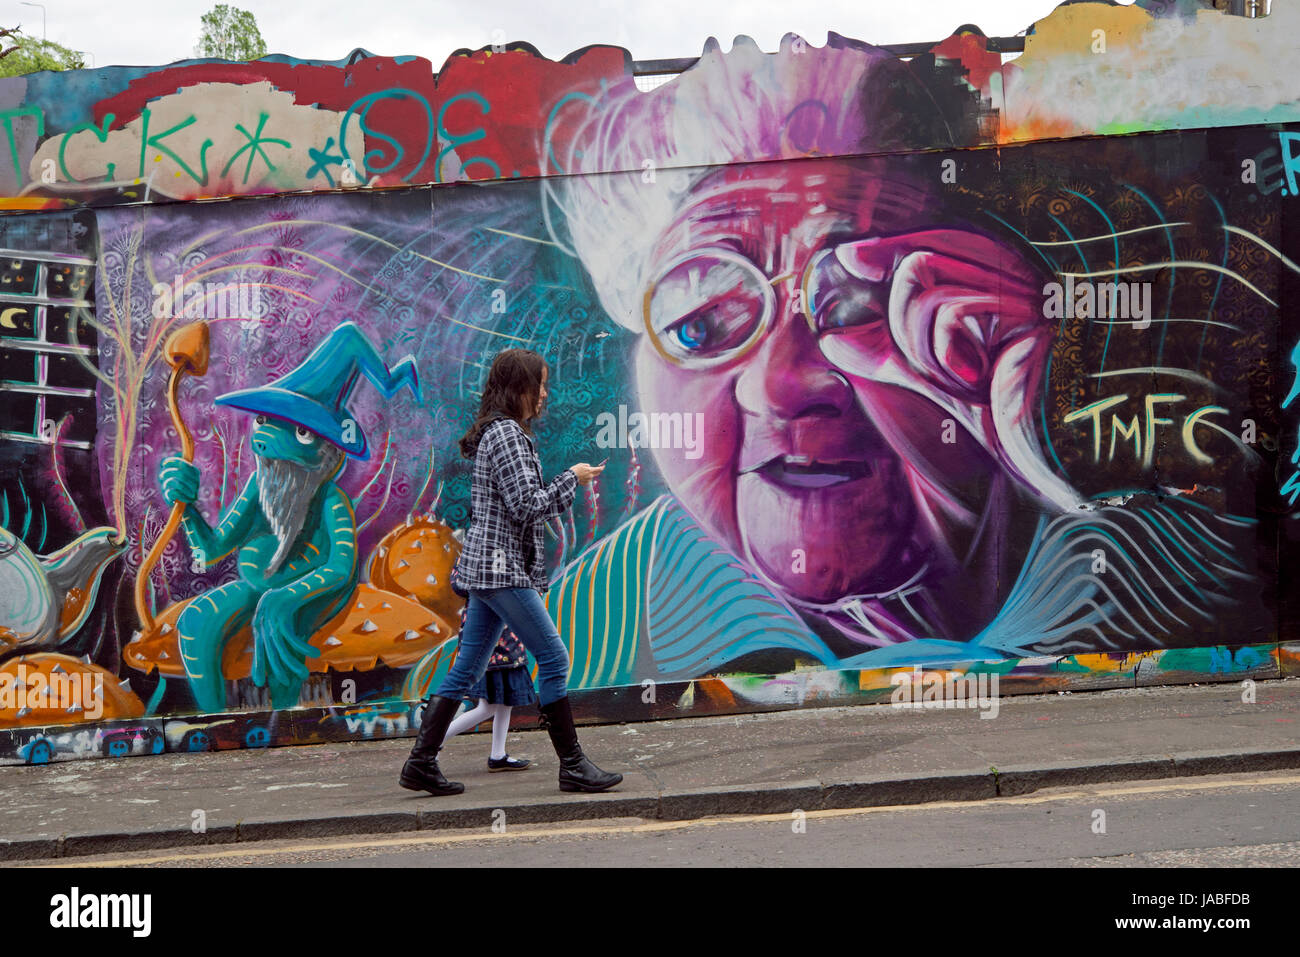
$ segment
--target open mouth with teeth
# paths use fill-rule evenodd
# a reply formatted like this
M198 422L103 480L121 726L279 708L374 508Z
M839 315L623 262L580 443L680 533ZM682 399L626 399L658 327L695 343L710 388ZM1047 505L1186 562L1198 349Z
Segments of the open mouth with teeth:
M871 475L872 468L869 462L860 460L853 461L821 462L806 456L783 455L775 457L750 471L760 475L772 483L786 487L804 489L820 489L858 480Z

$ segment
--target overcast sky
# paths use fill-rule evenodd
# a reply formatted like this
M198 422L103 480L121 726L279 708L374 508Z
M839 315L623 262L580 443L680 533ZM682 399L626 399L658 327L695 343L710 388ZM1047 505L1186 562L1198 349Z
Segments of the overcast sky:
M237 0L233 5L252 11L271 52L307 59L339 59L358 46L380 55L419 55L431 60L437 69L451 52L461 47L476 48L501 40L526 40L553 59L595 42L626 46L637 60L696 56L708 36L716 36L727 49L736 34L750 35L765 51L774 49L783 33L795 32L820 46L829 30L878 44L942 39L963 23L974 23L990 35L1014 35L1053 10L1055 0L574 0L458 0L451 2L396 0L344 3L333 0ZM89 53L95 65L163 64L192 56L200 31L200 16L215 5L215 0L165 0L135 4L112 4L97 0L49 0L43 5L48 38ZM41 7L0 0L0 24L21 23L26 32L39 36L43 28Z

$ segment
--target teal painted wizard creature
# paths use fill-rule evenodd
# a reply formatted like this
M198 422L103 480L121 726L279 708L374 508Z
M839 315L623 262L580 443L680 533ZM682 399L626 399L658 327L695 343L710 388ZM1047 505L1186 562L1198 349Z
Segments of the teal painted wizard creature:
M308 670L305 659L319 655L307 639L346 604L358 580L357 532L351 499L335 482L347 456L365 460L369 454L365 436L347 404L362 374L388 399L406 385L418 398L418 380L413 357L407 356L391 369L353 322L340 325L295 369L271 385L222 395L215 402L257 414L250 442L257 463L255 471L215 528L210 527L196 508L200 478L198 468L178 457L167 458L160 467L160 483L168 504L185 503L181 524L196 558L210 566L238 549L238 580L216 588L190 602L176 624L184 669L200 711L219 712L227 706L221 658L225 643L251 622L254 645L252 683L269 689L273 708L294 707Z

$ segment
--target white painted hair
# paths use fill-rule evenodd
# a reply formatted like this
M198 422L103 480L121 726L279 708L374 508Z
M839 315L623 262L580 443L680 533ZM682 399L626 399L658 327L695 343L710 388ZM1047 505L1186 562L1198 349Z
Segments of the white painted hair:
M886 52L831 34L825 47L815 47L788 33L775 54L764 54L750 38L738 37L727 54L711 39L697 65L650 92L640 92L631 76L611 85L589 103L565 157L553 156L551 142L543 143L543 170L564 174L543 180L544 209L552 239L584 263L607 314L626 329L641 330L640 303L658 240L683 206L691 187L716 166L755 161L853 154L938 145L951 138L932 99L901 62ZM932 107L907 114L889 107L901 98Z

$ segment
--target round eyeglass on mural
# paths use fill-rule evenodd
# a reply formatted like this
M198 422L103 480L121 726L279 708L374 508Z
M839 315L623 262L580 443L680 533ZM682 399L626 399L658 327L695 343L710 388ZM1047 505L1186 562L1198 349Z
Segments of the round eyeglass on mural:
M644 323L659 354L672 363L689 368L708 368L738 359L754 347L772 326L778 308L777 286L785 282L796 314L803 315L814 335L887 322L889 278L884 272L878 280L854 274L844 263L855 243L845 243L818 253L809 260L796 287L793 274L768 277L757 265L735 251L716 248L693 250L674 259L646 292L644 300Z

